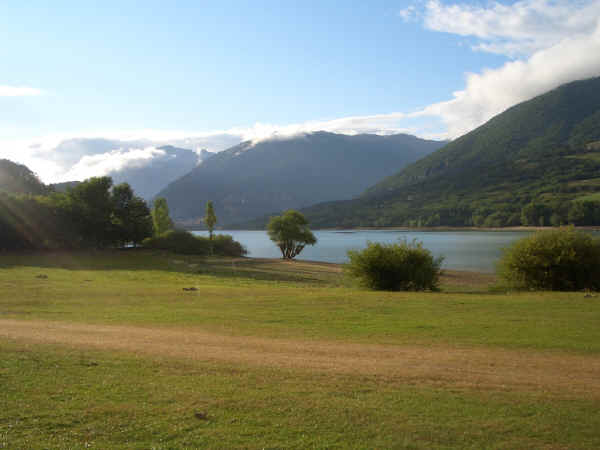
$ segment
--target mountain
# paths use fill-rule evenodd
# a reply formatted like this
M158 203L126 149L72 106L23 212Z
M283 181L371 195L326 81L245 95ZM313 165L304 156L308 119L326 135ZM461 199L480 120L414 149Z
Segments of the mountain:
M65 192L81 183L80 181L70 181L66 182L63 182L50 184L49 187L53 190L60 193L65 193Z
M424 140L404 134L382 136L365 134L352 136L323 132L317 132L289 138L272 139L256 143L244 142L211 157L186 175L172 183L157 195L167 199L172 217L178 222L199 223L203 216L206 202L212 200L220 226L225 226L249 220L255 217L289 208L299 208L323 201L351 198L361 193L369 186L442 146L443 142Z
M305 211L314 226L454 226L557 225L563 223L600 224L600 208L592 203L600 199L600 77L569 83L547 93L517 105L496 116L485 124L369 188L361 197L353 201L317 205Z
M47 188L37 177L33 172L24 165L18 164L6 159L0 159L0 192L31 194L39 195L47 193Z
M117 171L113 171L107 174L112 177L115 185L125 182L129 183L137 195L145 199L150 200L162 189L170 183L189 172L196 167L198 163L210 157L213 153L203 150L199 154L192 150L167 145L157 148L162 154L153 158L147 163L143 165L129 166Z

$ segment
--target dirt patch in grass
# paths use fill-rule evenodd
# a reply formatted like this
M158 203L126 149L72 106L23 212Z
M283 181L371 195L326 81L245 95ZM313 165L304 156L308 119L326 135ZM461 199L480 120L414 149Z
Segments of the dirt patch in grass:
M497 349L459 348L447 346L406 346L351 344L323 341L307 341L225 336L192 329L172 329L145 327L94 325L41 321L6 320L0 320L0 336L21 341L124 351L156 357L179 358L200 361L213 361L317 372L375 376L417 385L450 386L458 388L503 390L558 394L600 399L600 357L555 353Z

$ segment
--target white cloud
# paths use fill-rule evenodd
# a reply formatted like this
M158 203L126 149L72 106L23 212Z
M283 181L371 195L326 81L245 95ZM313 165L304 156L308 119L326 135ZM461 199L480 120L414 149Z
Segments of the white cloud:
M453 138L461 135L484 123L495 115L516 104L546 92L570 81L600 76L600 16L596 14L594 28L588 32L562 38L559 42L537 51L525 59L507 62L501 68L485 70L478 74L467 74L466 85L464 89L453 94L453 99L428 106L414 115L439 117L446 124L448 136ZM567 23L575 20L568 15L562 19ZM598 7L600 0L585 8ZM498 6L493 3L492 11ZM573 15L578 17L579 13Z
M528 0L518 1L509 5L494 1L485 6L468 3L444 4L437 0L431 0L425 6L424 25L431 30L474 37L480 41L473 48L480 50L507 55L512 57L528 55L555 45L566 39L587 35L593 32L600 16L600 1L594 0L574 1Z
M0 85L0 97L14 97L31 96L35 96L42 95L43 91L39 89L35 88L27 87L21 87L4 85Z
M63 175L64 180L83 180L95 176L102 176L129 168L136 168L143 167L155 158L164 156L166 152L155 147L122 149L118 149L108 152L84 156Z
M409 5L409 6L403 9L398 12L399 17L401 17L404 22L410 22L416 19L419 15L419 9L414 5Z

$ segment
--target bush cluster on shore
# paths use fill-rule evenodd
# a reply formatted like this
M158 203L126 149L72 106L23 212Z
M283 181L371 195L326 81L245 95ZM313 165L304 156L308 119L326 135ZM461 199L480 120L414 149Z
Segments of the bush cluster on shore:
M586 233L577 231L572 227L561 228L537 232L516 242L510 247L505 250L498 266L499 275L508 283L517 287L544 290L579 290L583 289L600 290L600 240Z
M376 290L404 290L408 291L437 290L443 257L434 257L429 250L423 247L422 243L415 241L410 242L402 241L400 243L388 244L369 242L366 249L359 251L348 250L349 263L345 267L346 273L357 280L360 285Z
M144 248L157 249L183 254L206 255L214 254L215 255L237 257L245 255L247 251L240 243L236 241L229 235L214 235L212 239L200 236L196 236L189 232L184 230L170 230L158 236L151 237L144 240L142 244Z

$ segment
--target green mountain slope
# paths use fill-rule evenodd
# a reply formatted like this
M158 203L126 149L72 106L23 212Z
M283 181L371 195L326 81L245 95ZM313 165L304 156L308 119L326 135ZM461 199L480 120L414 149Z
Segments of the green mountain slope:
M318 132L284 139L276 139L255 143L245 142L212 156L183 177L172 183L157 195L167 199L172 217L181 223L199 223L204 213L205 205L208 200L213 202L219 226L226 226L285 209L305 207L323 201L352 198L360 194L369 186L444 145L444 142L423 140L409 135L396 135L388 136L366 135L349 136L324 132Z
M0 159L0 192L23 194L43 194L47 192L47 188L30 169L25 166L6 159Z
M583 224L600 224L600 211L589 201L600 200L600 77L567 84L545 94L517 105L498 115L483 125L368 189L359 199L349 202L322 204L305 210L314 226L483 226L530 225L570 223Z

